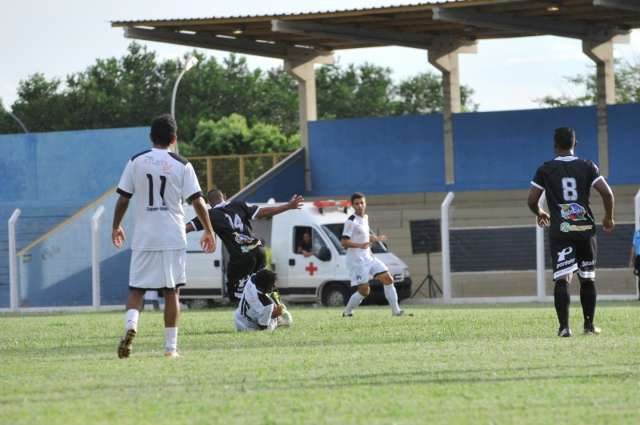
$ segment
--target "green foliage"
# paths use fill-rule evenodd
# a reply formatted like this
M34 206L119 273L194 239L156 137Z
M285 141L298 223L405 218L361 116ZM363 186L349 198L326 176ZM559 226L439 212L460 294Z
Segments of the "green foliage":
M290 307L295 325L272 333L235 333L231 309L185 311L180 321L179 344L181 359L163 358L163 312L143 311L130 359L121 360L116 357L116 344L123 331L122 312L0 316L3 326L0 336L0 370L2 423L18 425L99 424L270 424L483 424L640 424L637 313L636 303L599 304L598 321L604 333L597 337L558 338L553 304L512 306L405 306L415 316L392 318L388 307L360 307L350 319L341 318L339 309ZM574 331L582 325L579 303L571 311Z
M17 100L10 109L23 120L31 131L47 131L140 126L147 126L155 115L169 111L174 82L182 70L182 60L159 60L156 53L133 41L122 58L99 59L83 71L68 76L64 81L35 74L20 82ZM243 115L253 136L238 134L232 138L229 132L239 131L240 122L228 122L222 144L211 149L227 153L245 153L248 145L260 149L251 153L278 151L295 145L298 129L298 90L296 82L280 67L265 71L249 69L245 58L232 54L220 61L194 51L199 64L184 75L177 94L175 107L182 152L207 152L212 150L202 144L203 134L196 140L198 131L210 134L208 138L212 140L211 130L200 129L202 122L211 124L238 113ZM319 119L326 119L430 113L440 111L442 102L441 79L433 73L425 73L395 84L390 69L366 63L359 66L327 65L316 69L316 81ZM0 121L0 133L18 132L19 128L4 113ZM470 100L472 89L462 86L462 95L465 111L477 108Z
M593 72L589 74L578 75L565 78L571 88L572 87L582 95L566 94L556 97L548 95L536 100L540 105L554 107L583 106L593 105L597 103L597 81L595 71L595 66ZM614 69L615 71L615 80L616 102L621 104L626 103L633 103L640 102L640 62L633 63L616 60Z
M223 117L217 121L211 120L203 120L198 123L194 139L187 151L191 155L214 155L286 152L293 150L299 146L299 139L287 138L276 126L263 123L256 123L253 127L249 127L246 118L238 114L232 114L228 117Z
M443 98L442 87L442 77L431 72L424 72L400 82L395 92L396 101L394 105L394 109L395 115L418 114L428 114L442 111ZM478 105L472 102L473 89L463 85L461 87L461 97L462 111L477 111Z

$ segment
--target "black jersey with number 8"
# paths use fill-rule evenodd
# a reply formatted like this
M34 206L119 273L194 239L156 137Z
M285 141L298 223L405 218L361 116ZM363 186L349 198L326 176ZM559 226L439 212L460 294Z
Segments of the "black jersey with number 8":
M551 219L550 233L551 237L575 237L582 238L592 236L595 232L595 224L592 212L589 205L590 189L601 178L598 167L591 161L578 158L574 156L559 156L554 159L546 162L541 166L537 170L531 184L539 189L544 190Z

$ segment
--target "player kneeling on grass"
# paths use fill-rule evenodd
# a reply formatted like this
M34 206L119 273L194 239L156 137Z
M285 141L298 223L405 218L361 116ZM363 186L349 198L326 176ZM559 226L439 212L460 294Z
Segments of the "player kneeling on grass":
M291 316L284 305L280 302L276 287L277 275L270 270L262 269L248 278L244 286L244 289L238 307L235 311L235 323L237 331L250 331L265 330L272 331L280 326L290 326L292 322Z

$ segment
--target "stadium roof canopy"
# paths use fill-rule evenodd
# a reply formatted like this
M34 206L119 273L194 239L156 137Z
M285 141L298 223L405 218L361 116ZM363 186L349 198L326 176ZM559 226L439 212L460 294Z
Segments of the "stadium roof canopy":
M521 37L535 35L553 35L583 39L587 37L622 34L633 28L640 28L640 0L458 0L434 3L322 12L178 19L113 21L112 26L125 28L127 37L273 57L283 57L298 53L328 53L335 50L394 45L424 49L449 43L453 40L470 43L476 40Z
M458 63L458 53L474 53L477 40L509 38L540 35L552 35L582 40L582 51L596 63L598 96L597 104L599 160L602 174L608 174L608 140L607 105L615 103L613 43L623 41L631 29L640 27L640 0L450 0L409 5L322 12L177 19L113 21L111 26L124 28L126 37L130 38L284 59L285 68L299 83L301 141L308 153L308 143L307 122L316 119L314 63L330 63L335 50L388 46L401 46L428 50L428 61L443 73L443 119L446 183L454 183L452 114L461 111ZM305 188L310 189L309 154L305 158Z

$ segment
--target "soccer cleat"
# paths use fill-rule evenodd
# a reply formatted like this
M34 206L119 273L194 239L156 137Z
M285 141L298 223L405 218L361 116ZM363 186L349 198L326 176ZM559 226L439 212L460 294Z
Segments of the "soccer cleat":
M584 332L583 330L584 335L599 335L601 332L601 328L600 328L596 326L592 324L594 323L586 323L584 326Z
M342 315L342 317L352 317L353 315L353 313L351 313L343 312Z
M392 312L392 315L398 317L403 316L405 314L404 310L400 310L396 312Z
M282 315L277 318L277 326L280 327L290 327L293 321L291 314L285 309L284 309L282 313Z
M570 328L563 328L561 327L558 332L558 336L561 337L570 337L572 336L572 332Z
M130 356L133 339L135 338L136 334L136 329L130 329L126 331L125 336L121 339L117 350L118 358L127 358Z
M180 356L180 354L175 350L171 350L169 351L165 351L165 352L164 356L168 358L179 358Z

